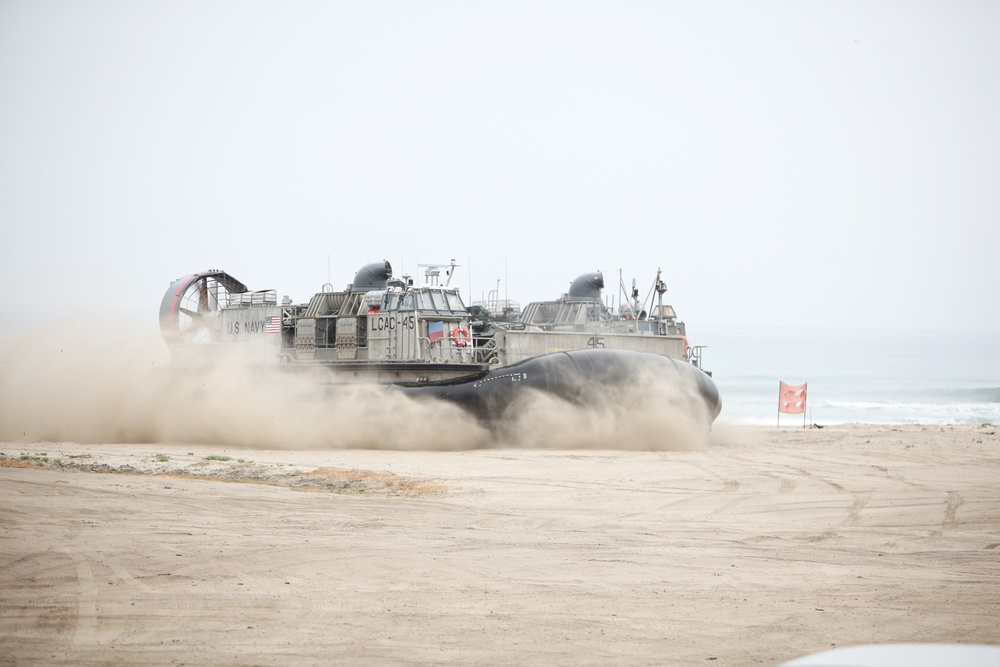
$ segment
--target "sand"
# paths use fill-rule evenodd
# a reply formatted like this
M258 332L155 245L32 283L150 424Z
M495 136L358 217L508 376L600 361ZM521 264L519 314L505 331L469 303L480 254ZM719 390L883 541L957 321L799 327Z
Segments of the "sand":
M659 452L490 449L457 452L346 450L257 450L191 445L0 443L0 664L89 665L609 665L770 665L835 646L906 641L1000 644L1000 438L995 427L855 426L717 429L714 443L700 450Z

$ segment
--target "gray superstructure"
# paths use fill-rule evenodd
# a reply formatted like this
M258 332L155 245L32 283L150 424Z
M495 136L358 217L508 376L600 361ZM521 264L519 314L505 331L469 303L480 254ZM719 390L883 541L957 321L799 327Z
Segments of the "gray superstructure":
M662 302L667 288L658 271L647 305L639 301L638 291L633 287L631 298L616 310L603 302L602 293L605 285L603 273L598 271L580 275L571 284L568 292L555 300L529 303L515 320L480 311L480 317L474 324L480 358L487 362L507 365L537 356L561 351L592 348L635 351L657 354L701 366L701 346L691 347L687 341L685 324L678 320L673 307Z
M181 278L173 283L161 303L161 327L176 359L181 362L203 358L205 354L234 355L245 352L257 362L299 366L322 366L337 372L340 379L370 381L386 384L425 384L474 376L490 369L488 364L476 360L471 332L471 318L455 286L435 280L424 285L412 285L412 281L393 279L389 262L378 262L362 266L352 283L341 291L325 290L314 295L307 304L277 303L276 291L248 292L243 284L221 271L210 271Z

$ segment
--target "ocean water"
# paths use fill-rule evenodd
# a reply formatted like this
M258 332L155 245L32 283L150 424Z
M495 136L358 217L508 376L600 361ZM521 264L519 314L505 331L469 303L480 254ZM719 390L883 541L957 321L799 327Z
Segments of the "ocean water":
M845 423L896 424L1000 424L1000 333L910 332L792 327L767 327L704 326L688 328L692 345L705 345L703 368L711 371L722 396L724 408L720 418L731 423L776 425L779 381L797 385L808 383L805 423L823 425ZM781 425L803 424L803 415L781 415Z

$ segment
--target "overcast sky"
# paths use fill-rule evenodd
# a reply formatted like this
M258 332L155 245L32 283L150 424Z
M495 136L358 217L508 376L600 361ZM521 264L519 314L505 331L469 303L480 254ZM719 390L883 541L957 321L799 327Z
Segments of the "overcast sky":
M1000 330L1000 2L983 2L601 2L157 1L0 0L0 265L5 321L86 310L105 316L118 313L155 326L158 304L171 279L208 268L223 268L255 289L273 288L303 303L328 280L342 289L365 262L388 258L398 274L454 258L463 265L456 278L470 302L492 288L522 303L557 297L581 272L604 270L613 295L619 274L646 292L658 267L663 268L671 300L687 323L836 325L910 329Z

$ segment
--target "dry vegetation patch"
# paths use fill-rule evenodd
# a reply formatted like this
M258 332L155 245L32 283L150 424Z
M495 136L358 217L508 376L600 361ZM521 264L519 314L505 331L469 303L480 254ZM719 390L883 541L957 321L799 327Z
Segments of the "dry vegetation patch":
M449 488L437 482L406 477L389 473L366 470L341 470L323 467L306 471L282 469L281 464L262 464L217 458L212 459L215 464L207 468L205 459L179 466L118 464L96 461L79 461L73 456L69 460L22 454L17 458L0 452L0 467L21 468L42 468L66 471L111 474L123 474L271 485L306 491L356 495L391 496L422 496L449 492ZM166 463L165 457L155 457L156 464Z
M294 481L289 485L296 488L305 489L317 488L342 493L371 494L402 496L419 496L447 492L449 488L437 482L409 478L389 473L353 469L349 470L340 470L323 467L309 472L293 475Z
M7 456L0 456L0 467L21 468L30 468L39 467L40 464L29 460L21 460L7 457Z

